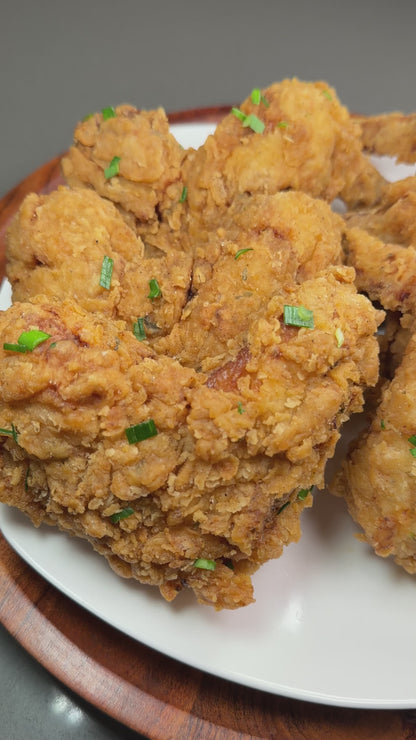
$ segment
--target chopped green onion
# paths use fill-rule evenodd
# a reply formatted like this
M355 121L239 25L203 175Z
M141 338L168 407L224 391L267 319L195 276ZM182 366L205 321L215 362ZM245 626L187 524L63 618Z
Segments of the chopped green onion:
M332 97L328 90L323 90L322 93L328 100L332 101Z
M114 108L115 107L110 106L102 109L103 120L107 120L116 117L116 112Z
M110 289L111 282L114 263L112 258L105 256L103 259L100 276L99 285L104 288L108 290Z
M314 328L314 323L313 312L306 308L302 306L284 305L284 322L286 325L290 325L309 328Z
M283 511L285 509L289 506L290 502L291 501L288 501L284 504L283 504L277 512L277 515L280 515Z
M413 457L416 457L416 447L414 447L409 449L410 452Z
M32 351L40 344L47 340L51 335L39 330L34 329L23 333L19 336L18 341L19 345L23 345L28 351Z
M246 118L246 114L245 114L238 108L234 107L231 109L231 113L235 116L241 121L244 122Z
M344 342L344 335L341 329L338 327L335 331L335 336L338 348L342 347L342 346Z
M234 258L235 260L239 259L239 257L246 253L250 251L253 251L253 248L245 248L238 250Z
M104 170L104 174L106 179L109 179L119 174L119 167L120 159L122 159L118 156L115 156L110 163L110 165Z
M195 566L194 567L206 570L214 571L216 567L216 563L215 560L213 560L200 558L195 560L193 564Z
M238 108L232 108L231 113L237 117L242 123L244 127L251 128L254 132L259 133L263 133L265 128L265 124L254 114L250 114L246 115Z
M149 294L147 297L152 300L156 298L161 296L161 291L157 280L152 278L149 282L149 286L150 290Z
M140 341L142 341L146 339L146 334L144 326L144 318L140 317L139 317L136 322L133 323L133 333L136 338Z
M284 121L281 121L276 124L277 129L278 128L284 128L284 129L288 128L289 125L288 122Z
M251 95L251 99L253 103L253 104L257 105L261 102L267 107L269 107L269 104L265 97L262 94L260 89L255 87L252 91Z
M18 339L18 343L14 344L4 343L2 347L6 350L24 353L29 351L33 351L37 346L47 340L51 335L37 329L22 332Z
M182 190L181 196L179 200L180 203L184 203L187 197L188 188L185 185Z
M86 115L82 118L82 122L85 122L93 117L94 114L92 113L90 113Z
M12 423L10 431L9 429L0 428L0 436L8 436L12 437L17 444L18 440L18 433L13 423Z
M251 128L255 133L263 134L265 127L264 121L263 123L257 116L253 114L248 114L243 122L243 126Z
M239 401L238 404L238 413L241 414L245 413L245 409L243 407L241 401Z
M24 353L27 351L27 347L23 345L18 344L4 343L3 345L3 349L7 351L10 351Z
M140 442L157 435L158 433L155 423L153 419L148 420L140 423L129 427L125 429L125 433L128 440L129 444L134 444Z
M414 446L416 446L416 435L412 435L412 436L408 438L409 443L413 445Z
M298 493L297 498L300 500L305 500L311 491L313 487L314 486L312 486L307 489L300 489Z
M134 514L134 509L130 508L132 507L128 507L124 509L114 513L110 518L111 522L114 523L118 523L119 521L124 519Z
M385 422L383 418L380 422L381 429L384 430L386 429Z

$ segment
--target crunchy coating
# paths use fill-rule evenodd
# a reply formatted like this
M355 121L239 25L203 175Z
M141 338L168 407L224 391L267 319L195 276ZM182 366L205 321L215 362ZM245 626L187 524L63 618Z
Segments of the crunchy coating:
M276 83L263 90L260 103L253 103L251 96L241 104L240 109L244 116L255 115L265 126L263 133L255 132L233 113L227 115L197 153L189 152L184 165L184 178L188 187L188 201L192 219L197 221L197 228L201 230L217 218L218 209L226 209L237 195L260 193L270 194L289 188L303 191L314 197L319 197L331 201L339 195L349 203L357 203L357 182L359 181L359 201L371 203L378 198L383 179L363 154L359 127L338 100L335 91L323 82L308 83L293 79Z
M96 113L77 125L74 134L74 144L62 160L62 170L67 183L73 187L92 187L96 192L114 202L121 210L125 218L145 239L161 248L165 246L171 248L174 234L180 231L182 208L180 202L183 189L182 174L182 165L185 153L170 131L167 117L163 110L140 111L129 105L121 105L116 108L112 117L104 118L103 113ZM115 157L119 157L119 170L117 176L107 177L105 172ZM169 231L168 245L166 243L167 231Z
M191 257L173 249L166 253L146 247L141 239L125 222L115 206L92 190L61 187L56 191L46 195L28 194L9 228L7 239L7 275L12 285L14 301L23 301L39 294L63 298L72 297L88 311L99 312L114 318L123 318L130 326L140 317L146 317L147 333L157 335L166 334L179 319L190 287L192 263ZM99 285L103 259L107 256L113 260L113 272L109 290ZM149 297L149 281L157 277L163 298L152 301Z
M377 554L383 557L391 557L409 573L416 573L416 462L413 453L415 446L411 439L416 431L416 406L414 402L416 387L414 368L416 360L416 334L413 335L407 346L403 360L392 381L385 386L380 404L369 429L351 451L349 457L333 484L332 492L345 496L351 515L364 531L363 537L374 549Z
M399 162L410 163L416 162L416 114L404 114L400 112L393 112L374 116L354 116L355 120L361 125L363 147L368 151L380 155L396 156Z
M311 501L298 499L299 490L322 484L326 460L332 455L342 421L362 406L362 386L376 382L378 365L375 332L378 316L366 299L356 294L347 268L334 268L336 272L301 284L293 299L310 303L317 316L315 330L286 327L279 319L283 306L275 300L264 317L253 323L247 345L240 357L207 376L185 367L167 356L158 356L121 324L84 311L71 301L54 302L38 296L32 304L15 304L0 316L0 343L16 342L21 331L37 327L52 337L29 354L1 351L0 428L16 430L19 437L1 436L0 500L25 510L37 525L43 521L88 539L119 573L158 586L165 597L171 599L185 584L192 588L200 601L221 608L236 608L252 601L251 573L264 561L280 555L284 546L300 537L299 512ZM152 417L160 433L144 442L128 445L124 429ZM196 558L216 560L215 577L194 567ZM334 334L334 311L345 324L343 345L339 347ZM108 517L129 505L135 513L115 525Z

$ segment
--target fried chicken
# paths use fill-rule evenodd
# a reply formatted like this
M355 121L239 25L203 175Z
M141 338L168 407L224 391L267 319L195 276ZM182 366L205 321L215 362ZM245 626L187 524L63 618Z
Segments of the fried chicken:
M92 187L96 192L114 202L132 227L146 240L160 248L165 247L171 248L176 234L181 243L185 235L180 233L182 209L181 200L184 186L182 180L182 165L185 153L170 131L166 113L162 110L140 111L129 105L122 105L90 116L76 126L74 134L74 144L62 160L62 171L67 182L73 187Z
M25 199L9 230L7 241L7 275L13 288L13 300L21 301L40 294L63 298L72 297L88 311L99 312L114 318L122 318L131 326L140 317L145 317L147 334L158 336L168 333L180 317L190 287L192 260L190 256L173 248L168 253L145 246L142 240L125 222L115 206L92 190L61 188L47 195L29 194ZM106 289L100 285L101 268L106 257L114 261L110 287ZM149 281L156 278L163 298L152 300L150 296Z
M403 360L392 381L385 386L382 398L369 430L353 448L332 488L333 492L344 496L352 516L363 530L365 539L374 549L377 554L383 557L390 556L409 573L416 573L416 465L414 453L416 449L416 406L414 402L416 387L414 368L416 360L416 334L413 335L407 346Z
M363 147L368 151L380 155L396 156L399 162L412 163L416 162L416 114L404 114L400 112L394 112L375 116L355 116L355 120L361 125Z
M308 83L293 79L276 83L261 91L261 96L253 103L253 95L247 98L238 109L226 116L196 153L189 152L184 165L184 180L188 188L188 205L191 213L190 224L196 219L196 228L201 231L217 219L218 211L228 208L236 196L246 193L252 194L259 193L270 194L287 189L301 190L314 197L319 197L331 201L339 195L349 203L372 203L378 199L384 180L362 152L360 129L337 99L335 91L323 82Z

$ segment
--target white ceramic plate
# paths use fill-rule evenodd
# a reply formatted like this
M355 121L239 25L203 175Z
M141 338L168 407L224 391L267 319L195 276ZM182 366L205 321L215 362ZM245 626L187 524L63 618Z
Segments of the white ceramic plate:
M281 558L265 565L254 577L256 603L235 612L219 612L197 605L192 594L184 592L171 604L166 603L156 589L118 578L103 559L92 551L88 544L47 527L35 529L23 514L0 505L0 528L12 547L34 568L60 590L99 617L134 638L174 658L215 675L255 688L281 695L322 703L353 707L405 708L416 707L416 580L392 563L375 556L369 548L353 536L357 529L347 513L344 502L325 493L316 494L314 507L304 512L302 519L303 535L299 544L289 546ZM203 124L184 124L173 129L184 146L197 146L213 128ZM391 160L383 159L381 166L391 179L415 171L409 168L397 170ZM0 296L0 308L7 308L10 302L8 285L4 284Z

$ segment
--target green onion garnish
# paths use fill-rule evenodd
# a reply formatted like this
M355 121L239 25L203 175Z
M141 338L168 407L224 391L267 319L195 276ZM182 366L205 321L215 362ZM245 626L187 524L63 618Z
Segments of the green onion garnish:
M277 515L280 515L283 511L285 509L289 506L290 502L291 501L288 501L284 504L283 504L277 512Z
M386 429L385 424L385 422L383 418L380 422L380 426L382 430L385 430Z
M140 423L129 427L125 429L125 433L128 440L129 444L134 444L140 442L157 435L158 433L155 423L153 419L148 420Z
M265 97L262 94L260 89L255 87L252 91L251 95L251 99L253 103L253 104L257 105L261 103L261 102L267 107L269 107L269 104Z
M244 127L251 128L254 132L259 133L264 133L265 125L258 117L253 114L245 114L238 108L232 108L231 113L239 119L242 123Z
M152 300L156 298L161 296L161 291L157 280L156 279L152 279L149 281L149 285L150 291L147 297Z
M146 334L144 326L144 318L140 317L139 317L136 322L133 323L133 333L136 338L140 341L142 341L146 339Z
M102 109L103 120L108 120L108 119L116 117L116 112L114 108L115 107L110 106Z
M335 331L335 336L338 348L342 347L342 346L344 342L344 335L341 329L338 327Z
M18 440L18 433L13 423L12 422L11 429L8 429L0 428L0 436L8 436L12 437L17 444Z
M332 101L332 97L328 90L323 90L322 93L328 100Z
M130 507L128 507L115 513L109 517L112 523L118 523L119 521L124 519L134 514L134 510Z
M94 114L92 113L90 113L86 115L82 118L82 122L85 122L93 117Z
M231 113L235 116L241 121L243 122L245 120L246 116L239 108L234 107L231 109Z
M416 457L416 447L414 447L409 449L410 452L413 457Z
M6 350L24 353L28 351L32 351L40 344L47 340L51 335L39 330L35 329L24 332L22 332L18 339L18 344L13 344L5 343L2 347Z
M313 312L306 308L301 306L284 305L284 323L287 325L291 325L301 327L314 328L314 323Z
M115 156L110 163L110 165L104 170L104 174L106 179L109 179L119 174L119 167L120 159L122 159L118 156Z
M312 486L307 489L300 489L298 493L297 498L300 500L305 500L312 489L314 487Z
M284 129L288 128L289 125L288 122L284 121L281 121L276 124L277 129L278 128L284 128Z
M239 259L239 257L245 253L250 252L248 251L253 251L253 248L244 248L239 250L238 250L234 258L235 260Z
M238 413L241 414L245 413L245 411L242 405L241 401L239 401L238 404Z
M263 134L265 127L264 121L263 123L257 116L253 114L248 114L243 122L243 127L248 127L252 129L256 133Z
M188 188L185 185L182 190L181 196L179 200L180 203L184 203L187 197Z
M105 256L103 259L100 276L99 283L100 286L108 290L110 289L111 282L114 263L112 258Z
M194 567L206 570L214 571L216 567L216 564L215 560L206 559L202 558L199 558L194 561L193 565Z
M412 435L412 436L408 438L409 443L413 445L414 446L416 446L416 435Z

